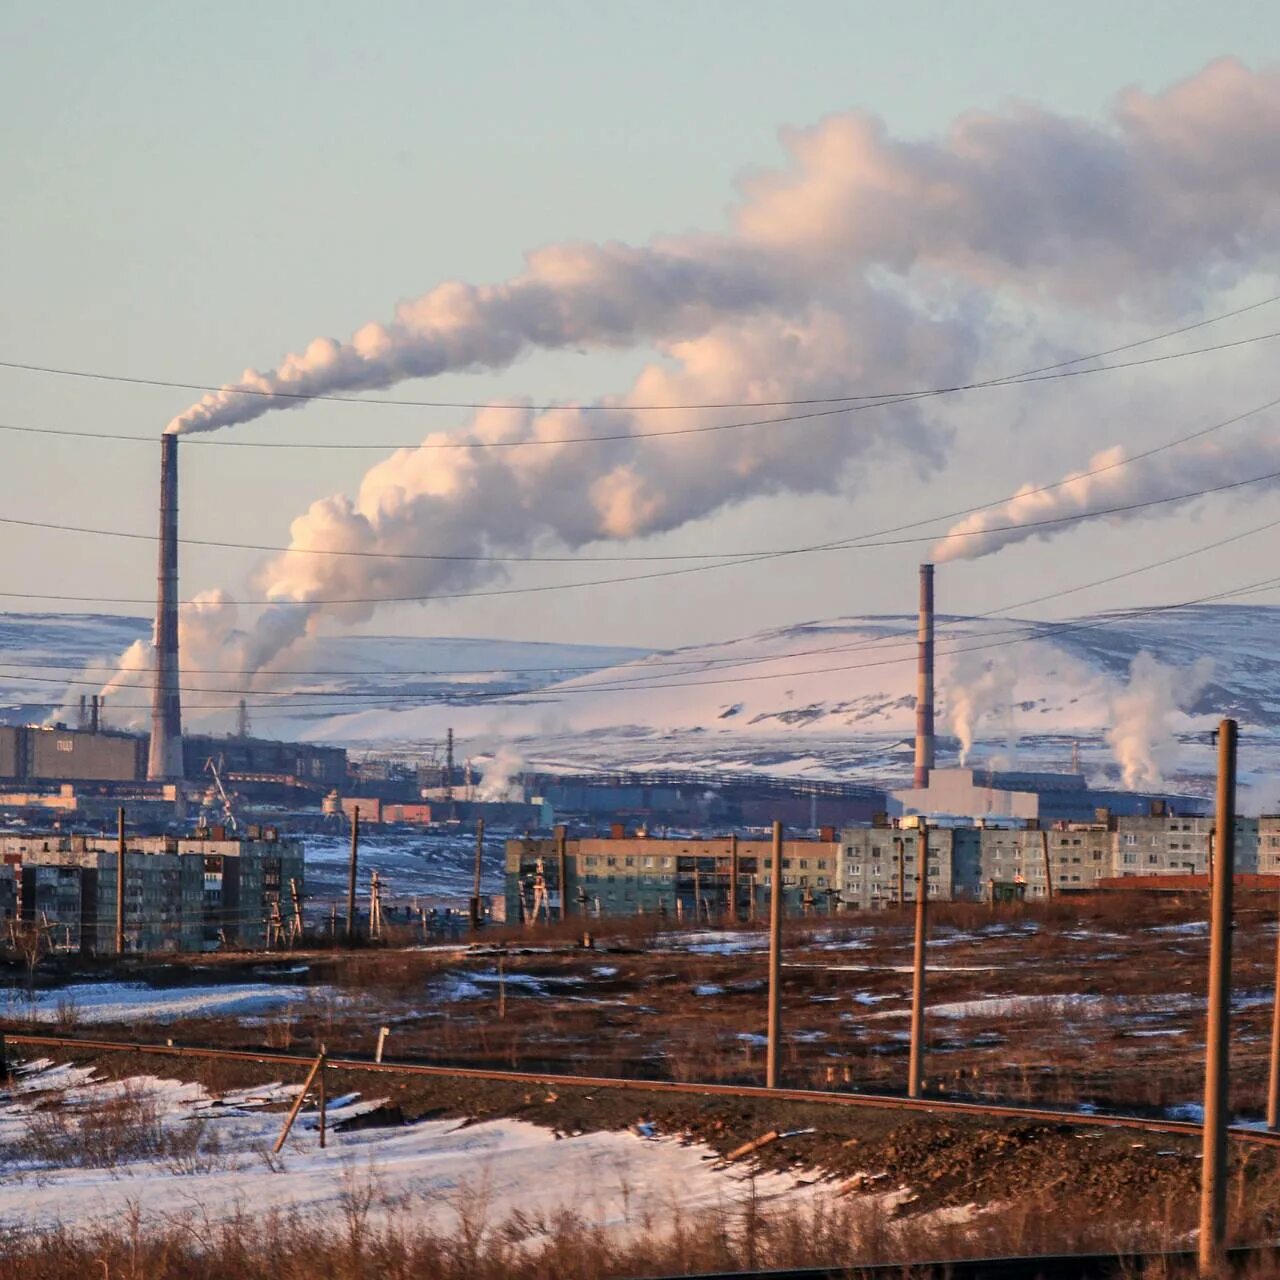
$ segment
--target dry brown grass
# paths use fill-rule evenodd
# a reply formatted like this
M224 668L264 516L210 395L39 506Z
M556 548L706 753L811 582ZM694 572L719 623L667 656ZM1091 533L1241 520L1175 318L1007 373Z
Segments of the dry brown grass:
M184 1223L145 1228L139 1212L119 1228L80 1232L64 1229L11 1235L0 1241L0 1280L67 1280L95 1274L138 1280L236 1280L270 1276L275 1280L366 1280L599 1280L619 1276L650 1276L809 1266L843 1268L934 1259L1082 1252L1133 1253L1186 1247L1187 1207L1171 1205L1157 1219L1136 1220L1119 1205L1113 1218L1065 1215L1056 1201L1029 1199L956 1222L935 1218L897 1218L874 1200L824 1198L811 1208L782 1210L760 1203L748 1189L738 1203L695 1215L672 1214L663 1221L635 1221L628 1239L567 1211L544 1217L517 1215L499 1223L486 1220L482 1197L460 1205L457 1226L442 1233L415 1226L411 1209L393 1213L386 1225L371 1225L377 1188L352 1186L340 1222L321 1224L299 1215L241 1216L224 1223ZM1277 1271L1256 1269L1256 1276L1274 1276Z

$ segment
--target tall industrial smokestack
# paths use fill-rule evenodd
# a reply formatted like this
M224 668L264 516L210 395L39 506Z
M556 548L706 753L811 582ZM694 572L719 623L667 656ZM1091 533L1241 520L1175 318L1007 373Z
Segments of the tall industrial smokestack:
M919 789L927 786L935 757L934 726L934 564L922 564L919 570L918 677L917 692L914 786Z
M158 586L154 639L154 675L152 721L147 777L152 781L168 781L180 779L183 773L183 757L179 676L178 603L178 486L177 435L162 435Z

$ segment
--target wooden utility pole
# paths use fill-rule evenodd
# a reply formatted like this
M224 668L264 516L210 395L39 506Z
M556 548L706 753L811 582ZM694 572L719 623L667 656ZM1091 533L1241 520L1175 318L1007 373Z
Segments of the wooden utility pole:
M740 868L737 834L729 836L730 875L728 920L735 925L739 922L739 884Z
M560 919L564 922L568 917L567 851L567 828L563 825L559 825L555 829L559 884L560 902ZM551 915L548 909L548 921Z
M1045 891L1047 899L1052 900L1054 893L1054 888L1050 852L1049 834L1047 830L1041 830L1041 839L1045 881Z
M483 818L479 818L476 824L473 891L470 901L470 920L472 931L478 930L481 923L481 896L482 866L485 824Z
M894 837L894 844L897 855L897 904L899 908L905 907L905 839L901 837Z
M352 818L347 905L346 937L349 945L353 945L357 939L356 922L356 902L359 835L359 809L357 805L352 812Z
M115 936L115 951L118 959L124 956L125 895L125 858L126 846L125 823L125 809L121 806L118 810L118 839Z
M1273 1131L1280 1129L1280 930L1278 928L1272 1029L1270 1066L1268 1088L1267 1127Z
M908 1097L917 1098L923 1094L924 1072L924 1018L926 993L925 970L928 898L928 829L923 819L919 825L916 888L916 905L908 1089Z
M776 820L773 824L772 843L769 969L768 974L768 1007L766 1088L778 1088L781 1050L781 960L783 905L783 863L782 824Z
M1237 737L1237 721L1223 718L1217 732L1219 750L1212 892L1204 1108L1201 1204L1198 1257L1201 1276L1219 1275L1225 1260L1227 1204L1227 1129L1229 1118L1229 1030L1230 1012Z
M699 926L702 922L701 891L699 861L696 854L693 860L694 921Z

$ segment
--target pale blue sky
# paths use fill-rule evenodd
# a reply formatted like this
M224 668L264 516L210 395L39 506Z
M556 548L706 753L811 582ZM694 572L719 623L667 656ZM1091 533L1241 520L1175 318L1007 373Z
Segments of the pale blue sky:
M657 232L721 227L737 174L779 161L778 130L855 106L876 112L896 134L930 135L960 113L1024 96L1057 111L1097 118L1125 85L1156 90L1225 53L1262 67L1280 61L1280 6L1262 3L953 4L755 3L543 3L531 4L9 4L0 11L0 356L22 361L216 383L275 360L320 333L341 337L443 279L498 280L518 270L526 249L564 238L645 240ZM853 560L830 557L655 586L386 612L373 628L674 645L807 617L911 607L916 548ZM4 514L149 531L154 523L154 451L148 446L4 437ZM355 487L363 467L349 455L210 450L185 468L185 532L278 544L312 498ZM999 451L961 444L946 476L910 496L927 511L958 507L957 493L994 497L1028 478L1049 479L1116 436L1108 415L1134 424L1151 383L1133 376L1092 395L1099 433L1080 442L1023 435ZM154 578L151 546L4 529L0 590L149 596ZM0 422L155 433L192 398L181 391L101 386L0 370ZM877 526L896 517L902 494L840 499L761 499L660 541L664 549L773 545ZM1053 543L1051 556L1025 548L956 569L950 607L990 608L1053 581L1086 580L1115 543L1087 531ZM642 355L559 354L534 357L495 377L439 379L431 395L581 395L620 388ZM338 438L368 431L405 441L448 414L316 405L273 426L285 439ZM214 551L186 553L183 591L238 585L251 557ZM1210 537L1192 516L1126 534L1133 563ZM1141 599L1177 598L1179 574L1141 579ZM1128 598L1122 589L1072 598L1069 608L1103 607ZM1241 573L1272 560L1266 547L1243 548ZM1245 512L1249 524L1275 513L1266 499ZM1150 423L1154 439L1195 423Z

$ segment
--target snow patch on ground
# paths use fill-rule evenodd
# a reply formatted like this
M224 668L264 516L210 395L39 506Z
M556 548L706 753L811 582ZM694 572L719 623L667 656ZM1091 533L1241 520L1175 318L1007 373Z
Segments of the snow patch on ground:
M32 991L7 991L0 994L0 1018L17 1021L49 1022L74 1019L86 1023L127 1022L142 1018L163 1022L182 1018L258 1014L290 1004L301 1004L327 993L325 988L269 984L237 984L157 988L141 983L80 983L54 989Z
M267 1086L214 1099L200 1086L148 1077L93 1083L87 1071L35 1064L0 1103L0 1229L15 1230L59 1224L83 1228L117 1222L130 1206L138 1205L144 1224L189 1219L225 1220L236 1215L298 1210L328 1227L342 1228L344 1203L365 1189L372 1193L371 1226L393 1217L448 1231L456 1227L462 1208L496 1226L518 1211L531 1218L569 1206L608 1231L644 1231L646 1220L744 1202L751 1193L749 1170L716 1166L707 1147L622 1132L563 1135L511 1118L467 1125L455 1119L328 1134L328 1147L320 1150L313 1111L304 1110L275 1169L265 1156L283 1123L280 1112L262 1112L260 1104L296 1095L297 1085ZM175 1133L201 1125L204 1136L216 1138L211 1154L180 1169L164 1159L123 1160L110 1169L49 1164L27 1144L37 1114L46 1114L56 1092L70 1116L82 1116L124 1096L143 1100L160 1125ZM815 1193L789 1174L755 1174L756 1196L799 1201ZM351 1096L335 1100L328 1112L331 1126L377 1105Z

